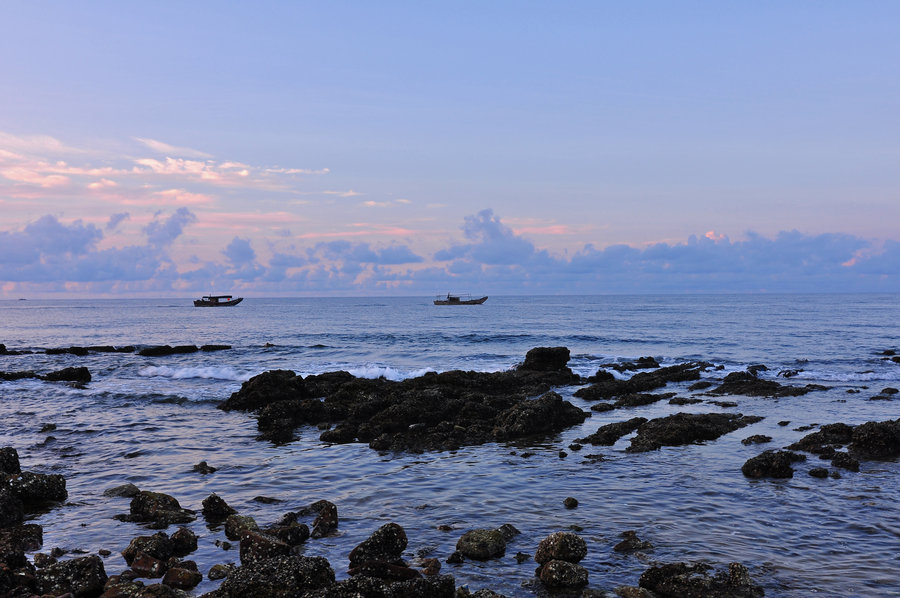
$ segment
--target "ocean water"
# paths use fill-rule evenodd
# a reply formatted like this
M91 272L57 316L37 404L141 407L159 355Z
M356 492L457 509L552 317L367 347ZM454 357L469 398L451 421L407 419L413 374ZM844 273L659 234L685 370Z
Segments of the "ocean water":
M115 521L112 516L128 511L128 499L103 497L104 489L130 482L144 489L173 494L185 508L198 509L212 491L263 525L321 498L339 506L340 534L306 543L305 554L328 557L339 578L347 577L348 552L385 522L399 522L409 535L408 560L429 556L446 561L463 531L511 523L521 530L502 559L442 566L472 590L488 587L511 597L535 596L534 561L516 562L517 551L533 555L539 541L552 532L579 526L590 551L584 562L592 588L611 592L618 585L636 585L641 572L654 563L703 560L716 566L740 560L770 596L900 596L900 463L863 461L859 473L843 471L841 479L815 479L806 474L811 467L831 465L811 455L789 480L748 480L740 465L766 448L781 448L806 435L801 426L900 418L900 401L869 401L884 387L900 387L900 364L881 359L881 351L900 348L900 295L743 295L739 296L633 296L492 297L482 306L436 307L426 298L248 299L234 308L196 309L186 299L0 302L0 344L33 354L0 355L0 371L51 371L70 366L88 366L94 379L84 388L36 380L0 381L0 446L16 447L24 469L66 476L69 500L32 518L44 526L44 553L54 546L80 551L112 550L104 562L109 575L126 569L120 553L134 536L152 533L136 524ZM295 442L279 446L257 440L253 416L214 408L252 376L270 369L290 369L304 375L344 369L358 376L398 379L453 369L499 371L516 366L534 346L567 346L574 371L590 376L600 364L654 355L663 365L702 359L723 367L707 374L711 381L758 363L770 368L760 375L776 379L779 370L802 370L786 384L824 384L830 389L790 398L721 397L739 404L729 409L705 403L679 407L665 403L593 414L585 423L538 442L488 445L414 455L376 452L361 444L326 445L314 428L300 428ZM629 455L627 436L612 447L567 448L605 423L636 417L659 417L678 412L737 412L765 417L761 422L706 443ZM229 344L228 351L154 357L115 353L46 355L45 349L71 346ZM237 548L222 549L223 530L207 527L201 517L190 526L200 537L200 548L190 556L205 574L214 563L238 562ZM622 555L611 550L626 529L655 546L641 555ZM769 445L745 446L739 441L755 433L774 437ZM559 389L564 398L587 410L592 404L573 397L574 387ZM191 470L201 459L220 469L206 476ZM683 398L692 395L686 384L667 387ZM576 510L562 507L567 496L579 499ZM194 593L212 590L218 582L204 581ZM274 505L253 500L260 495L280 500Z

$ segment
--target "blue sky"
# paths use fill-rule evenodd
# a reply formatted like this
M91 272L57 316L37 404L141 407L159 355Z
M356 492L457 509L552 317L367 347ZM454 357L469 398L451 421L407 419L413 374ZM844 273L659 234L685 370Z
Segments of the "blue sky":
M262 295L431 294L453 289L492 293L900 291L900 117L899 5L892 2L453 2L66 3L10 1L0 6L0 276L0 296L185 295L218 291Z

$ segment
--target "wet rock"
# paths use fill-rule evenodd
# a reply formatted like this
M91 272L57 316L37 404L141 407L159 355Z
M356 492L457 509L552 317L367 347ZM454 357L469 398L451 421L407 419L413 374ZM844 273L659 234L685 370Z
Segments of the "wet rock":
M230 564L216 564L211 567L207 575L208 579L215 581L223 579L227 577L229 573L235 569L235 566Z
M741 469L744 476L751 478L773 477L774 478L792 478L794 471L791 465L792 463L805 460L805 456L789 451L774 451L770 450L747 460Z
M36 568L42 569L59 561L57 559L47 554L41 553L37 553L33 555L33 563ZM1 557L0 562L5 562Z
M123 497L132 498L136 496L140 493L140 489L134 484L129 483L127 484L107 489L103 493L104 496L111 497Z
M568 509L574 509L578 507L578 500L573 497L566 497L563 502L564 507Z
M256 411L271 403L291 399L306 398L306 392L303 382L303 378L291 370L272 370L260 374L251 378L242 384L241 388L228 399L219 405L218 408L227 411L237 410L248 411Z
M542 372L555 372L568 370L567 364L570 357L570 352L568 348L564 347L537 347L527 351L524 362L517 369L524 370Z
M41 526L36 524L24 524L0 529L0 563L4 563L11 568L18 568L27 566L25 552L39 549L43 543L43 530Z
M199 351L199 348L195 345L183 345L177 346L161 345L159 346L155 346L147 347L138 351L138 355L151 357L166 356L176 354L181 354L194 353Z
M275 525L267 527L264 531L268 534L277 538L292 547L302 545L311 535L309 527L305 524L292 523L287 525Z
M316 539L324 537L333 533L337 530L339 522L338 515L338 511L336 505L326 500L321 500L310 505L310 509L318 514L313 523L313 528L311 533L311 537Z
M660 368L650 372L639 372L627 380L608 379L599 381L588 387L580 389L575 392L575 396L589 400L606 399L617 396L638 393L644 393L662 387L671 382L680 382L699 379L701 371L711 365L703 362L693 362Z
M5 489L0 489L0 528L7 528L21 524L24 519L24 507L22 501L17 495L10 491Z
M822 426L818 431L807 435L798 441L786 447L791 450L799 450L816 454L821 454L833 449L841 447L851 442L854 427L843 423L836 423Z
M69 347L59 348L49 348L45 350L45 353L49 355L68 354L79 356L86 356L89 352L86 347L74 346Z
M642 574L639 581L640 587L651 591L662 597L738 598L759 598L764 596L764 590L750 579L748 569L739 563L730 563L727 570L716 572L713 576L707 573L713 568L705 564L675 563L652 567Z
M482 561L500 557L505 554L506 546L506 541L502 532L495 529L475 529L464 533L457 542L456 549L463 557Z
M599 412L603 412L610 411L616 409L616 404L612 403L604 402L597 402L590 407L591 411Z
M624 532L620 535L623 539L614 546L613 550L622 553L630 553L643 550L648 550L653 548L653 545L649 542L640 540L635 531L629 530Z
M163 532L159 532L150 536L140 536L132 539L128 546L121 553L127 565L131 565L139 554L143 553L161 561L165 561L174 554L174 546L172 541L167 534Z
M240 566L229 573L216 592L217 598L285 598L302 595L306 592L325 588L335 583L335 574L327 560L321 557L283 556Z
M117 520L147 523L154 527L163 528L173 524L187 523L195 519L193 512L181 508L176 498L166 494L148 491L140 491L130 502L130 513L126 515L116 515Z
M689 391L694 392L700 390L704 390L713 386L713 383L707 380L702 380L691 385L687 387Z
M851 453L865 459L892 459L900 456L900 419L881 422L867 422L854 428L849 448Z
M203 581L203 576L197 571L180 567L174 567L167 570L162 580L163 584L170 587L183 590L189 590L193 588Z
M48 381L69 381L84 384L91 381L92 377L89 371L86 367L69 367L46 374L43 378Z
M800 396L814 390L820 390L825 388L817 385L808 385L804 387L786 386L771 380L763 380L758 378L754 372L747 371L743 372L733 372L727 375L721 385L709 391L710 394L721 395L738 395L762 397L779 397Z
M441 564L439 560L435 558L426 558L421 561L421 566L423 567L422 574L430 576L438 575L441 569Z
M239 550L240 560L243 565L276 557L289 555L291 551L291 547L286 543L273 536L259 531L245 530L240 534L240 545Z
M580 565L570 562L558 560L552 560L538 567L536 572L542 583L549 589L572 589L584 587L588 584L588 573L586 569Z
M772 441L772 437L765 435L753 435L746 438L742 439L741 443L745 445L757 444L761 444L768 443Z
M205 460L196 464L192 467L192 471L206 475L216 472L218 469L215 467L209 466Z
M637 434L626 451L631 452L643 452L658 449L663 446L678 446L703 441L713 440L725 434L759 421L761 417L727 413L694 414L686 413L678 413L673 415L648 421L638 427Z
M226 537L231 540L239 540L244 532L249 531L259 531L259 527L255 520L249 516L244 516L237 514L233 514L226 517L224 529Z
M228 350L232 348L232 345L218 344L205 344L200 347L200 351L207 352L212 352L217 351Z
M679 406L698 404L703 402L703 400L698 398L679 398L677 397L669 400L669 404Z
M181 527L171 535L172 549L172 555L179 557L183 557L197 550L198 546L198 539L192 530L186 527Z
M849 470L849 471L858 472L860 468L859 461L846 452L836 452L832 458L831 462L834 467L838 467Z
M568 402L563 400L561 396L554 392L549 392L534 400L520 402L499 415L493 433L495 440L504 440L534 435L551 433L582 422L586 419L587 413Z
M202 501L202 513L204 518L211 523L218 523L237 513L237 511L229 506L222 498L215 494L211 494Z
M131 569L138 577L155 578L159 578L163 576L167 568L166 560L160 559L143 552L138 552L135 556L130 565Z
M709 403L723 408L732 408L737 407L738 403L731 401L709 401Z
M89 598L99 596L103 592L107 579L102 560L96 554L56 563L35 572L35 580L38 591L42 594L51 594L57 596L70 593L79 598Z
M395 565L407 566L401 555L409 543L405 532L401 526L395 523L389 523L380 527L368 538L357 546L349 553L350 569L357 568L368 562L378 561Z
M828 469L821 467L817 467L809 470L809 475L813 477L820 478L826 478L828 475Z
M576 534L569 532L556 532L541 540L534 557L535 561L540 564L544 564L554 560L575 563L579 562L587 555L587 546L584 540Z
M607 446L611 446L622 437L636 430L649 420L642 417L636 417L623 422L615 422L601 426L596 432L584 438L578 439L577 442L595 445Z
M17 474L21 473L19 458L18 454L15 448L11 447L0 448L0 474Z
M29 506L61 501L67 499L66 483L63 475L53 474L40 474L29 472L23 472L16 474L0 475L0 489L7 489L21 499L27 510Z

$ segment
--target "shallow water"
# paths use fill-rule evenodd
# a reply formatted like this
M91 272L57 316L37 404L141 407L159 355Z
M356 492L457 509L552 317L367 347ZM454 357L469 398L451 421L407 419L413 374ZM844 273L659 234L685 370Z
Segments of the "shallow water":
M633 585L650 563L701 559L717 565L742 561L770 596L900 596L900 465L896 462L863 462L860 473L844 472L840 479L815 480L805 472L821 463L812 455L791 480L747 480L739 470L747 458L802 438L801 425L897 419L900 401L868 401L881 388L900 385L900 365L882 360L877 353L900 346L897 295L816 295L806 296L598 297L495 297L476 307L435 307L426 299L247 299L235 308L194 309L188 300L0 302L1 341L12 351L81 345L230 344L230 351L151 358L122 354L0 356L0 370L46 372L72 365L87 365L95 378L83 389L32 380L0 383L0 446L15 446L25 469L65 474L70 500L35 518L45 528L45 552L55 546L89 551L113 550L104 562L110 575L126 568L119 554L133 537L151 532L111 518L128 510L128 499L103 497L103 490L127 482L175 496L185 508L199 509L202 499L214 491L239 511L266 523L321 498L335 502L340 512L340 535L306 543L306 554L327 556L340 578L346 576L347 553L385 522L402 524L411 542L405 557L434 556L444 562L465 530L511 523L521 530L501 560L442 567L473 590L486 586L510 596L533 596L533 560L517 564L515 552L531 554L545 535L577 524L590 549L585 561L592 588L610 590L619 585ZM424 455L380 454L363 445L323 445L317 429L301 428L297 441L280 447L255 440L256 424L247 414L221 412L214 407L255 373L284 367L305 375L344 368L356 375L401 379L430 370L469 369L492 372L514 366L532 346L569 346L574 370L588 376L603 362L652 355L665 364L701 358L723 367L711 379L762 362L769 378L786 369L803 369L789 384L822 383L832 389L784 399L728 397L740 404L732 410L706 404L678 407L664 403L594 415L583 424L535 444L492 444ZM766 417L763 421L708 443L637 454L625 453L628 437L611 447L567 448L603 424L636 416L657 417L678 412L734 411ZM199 550L191 555L204 573L215 563L238 561L236 548L226 552L215 543L225 539L221 529L208 529L201 518L190 526L201 536ZM656 546L644 556L620 555L611 549L628 528ZM743 446L740 440L755 433L774 437L770 445ZM206 476L190 470L201 459L220 470ZM586 410L591 404L574 398L570 387L560 393ZM562 507L566 496L578 498L577 510ZM281 499L276 505L255 502L257 495ZM195 593L211 590L218 583L205 581ZM52 432L39 432L46 422L58 425ZM594 453L606 456L602 462L585 459ZM687 397L686 385L669 385Z

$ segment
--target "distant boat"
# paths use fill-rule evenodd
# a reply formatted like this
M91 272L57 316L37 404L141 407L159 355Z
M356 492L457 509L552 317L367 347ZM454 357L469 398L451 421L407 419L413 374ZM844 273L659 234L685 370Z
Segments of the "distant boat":
M449 292L446 296L442 295L437 296L434 301L434 305L479 305L484 303L488 298L488 296L484 296L479 298L473 298L468 294L464 294L454 295Z
M241 302L244 298L240 297L233 299L231 295L223 295L219 296L204 296L200 299L193 301L195 307L206 307L229 306L234 306Z

